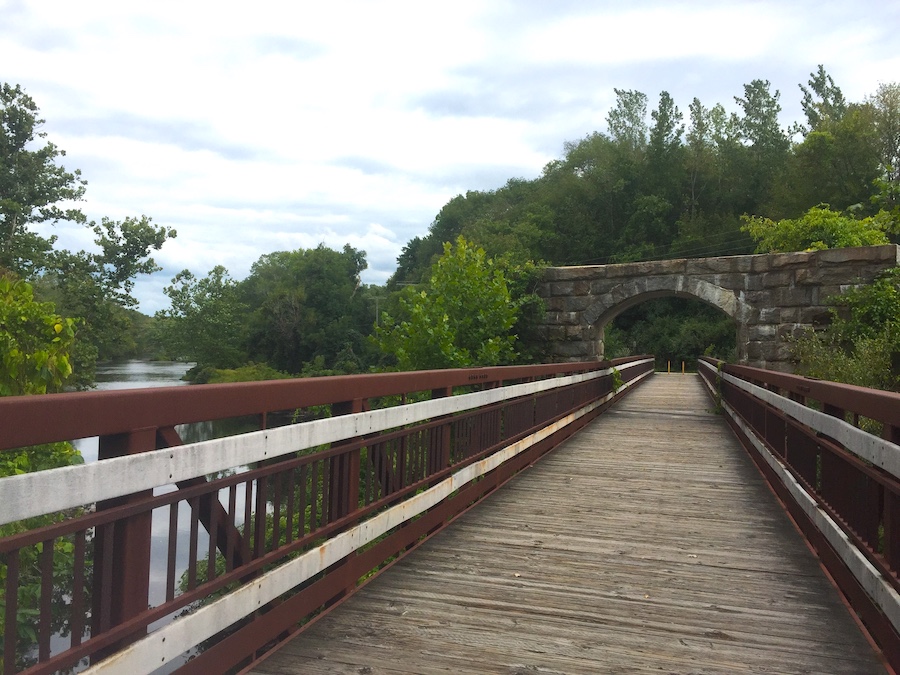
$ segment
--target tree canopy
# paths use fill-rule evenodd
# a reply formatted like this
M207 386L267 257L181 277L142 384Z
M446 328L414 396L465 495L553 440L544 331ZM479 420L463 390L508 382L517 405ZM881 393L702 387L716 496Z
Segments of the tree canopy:
M0 396L39 394L60 391L73 372L69 355L75 336L76 322L70 318L64 318L57 314L52 303L35 302L32 286L8 273L0 275Z
M26 276L42 265L53 244L53 239L46 239L29 230L29 224L65 220L82 222L86 220L80 209L62 204L82 200L86 185L78 170L70 172L57 162L66 152L44 140L47 135L41 128L45 121L39 118L39 110L32 98L18 85L0 83L0 266Z
M57 311L79 319L77 337L71 348L71 361L75 374L71 384L84 387L92 385L96 362L133 353L137 345L132 333L132 315L128 310L137 304L131 293L136 277L160 270L150 255L176 234L174 229L155 226L148 216L130 217L118 221L103 217L99 224L87 220L83 212L74 205L84 197L87 184L78 170L69 171L59 162L66 152L47 140L38 107L20 86L3 83L0 87L0 268L11 271L30 283L37 298L54 302ZM89 227L95 235L96 252L58 250L54 247L56 236L44 237L33 230L34 224L72 221Z
M484 248L489 256L498 257L511 247L518 257L558 265L621 262L637 260L752 253L756 246L742 216L794 221L822 203L851 218L863 219L897 208L900 215L897 167L900 163L900 97L898 85L883 85L863 102L848 102L834 80L821 65L800 88L806 124L785 124L782 118L782 94L765 79L755 79L743 86L730 111L719 103L705 103L695 97L683 112L668 92L662 91L654 104L643 91L615 89L615 101L606 119L608 127L564 144L562 156L548 163L539 177L530 180L515 178L492 191L470 191L449 200L436 216L428 232L411 240L401 255L389 288L425 280L443 245L461 235Z
M743 216L744 228L757 242L757 252L763 253L813 250L887 244L889 240L886 233L896 227L894 221L884 214L877 216L857 219L832 210L826 204L811 208L798 219L783 219L777 222L767 218Z
M518 307L511 297L504 273L482 249L473 245L460 236L454 244L445 243L443 254L434 265L428 283L421 287L407 287L401 294L396 318L385 312L376 334L381 349L393 355L400 370L414 370L495 365L511 362L515 357L515 335L510 332L517 319Z
M366 267L365 253L347 245L339 252L322 245L315 248L276 252L264 255L252 266L250 275L242 281L232 279L225 267L217 266L206 277L197 279L188 269L180 272L166 289L172 308L157 313L164 342L170 355L197 362L200 368L232 369L251 362L264 363L279 371L295 375L309 371L310 364L317 363L316 370L338 370L353 372L363 369L369 347L367 339L374 322L374 304L370 302L370 292L361 283L359 275Z

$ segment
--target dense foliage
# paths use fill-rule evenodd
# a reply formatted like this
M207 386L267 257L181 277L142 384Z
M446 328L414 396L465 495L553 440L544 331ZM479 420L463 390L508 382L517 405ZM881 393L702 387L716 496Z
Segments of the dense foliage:
M750 234L757 243L756 251L761 253L815 250L861 246L880 245L889 243L887 232L897 232L897 223L883 211L877 215L859 219L833 211L825 204L811 209L797 219L783 219L777 222L758 216L742 216L745 225L742 229Z
M454 245L444 243L444 253L434 265L428 282L421 287L407 287L401 294L396 318L385 312L376 333L381 349L396 358L396 367L401 370L413 370L498 365L512 362L516 356L515 348L516 336L510 331L516 322L520 303L511 297L504 273L485 253L484 249L473 246L460 235Z
M0 396L49 393L60 390L72 373L69 355L75 336L76 321L56 315L53 304L36 302L30 285L10 274L0 275Z
M0 396L53 393L61 390L72 375L70 352L75 336L76 322L56 313L52 303L35 301L31 285L9 273L0 274ZM38 559L41 546L24 548L20 555L17 625L19 639L20 667L29 664L25 654L29 645L34 643L37 632L37 616L34 610L40 597L41 575ZM61 442L0 452L0 478L15 475L81 463L80 453L68 442ZM53 576L59 580L71 573L74 549L70 541L58 538L54 543ZM0 526L0 538L35 528L51 524L62 519L63 514L52 514ZM0 615L6 606L6 559L0 562ZM54 614L53 628L60 631L66 627L62 612ZM53 597L53 607L61 606L65 600L58 594ZM0 621L0 643L7 628Z
M250 363L265 364L276 371L292 374L331 374L335 372L361 372L372 359L368 338L375 319L372 291L361 284L359 276L366 266L365 254L348 245L338 252L321 245L314 249L276 252L262 256L252 267L250 275L243 281L233 280L223 266L216 267L205 277L198 279L188 270L181 271L166 290L172 307L157 314L161 339L170 355L197 362L197 380L205 381L215 376L210 369L234 369Z
M832 321L824 330L808 333L795 341L794 354L798 361L798 372L815 377L868 387L900 391L900 267L881 274L872 284L848 291L833 300Z
M682 363L693 370L698 356L703 355L731 361L735 359L736 326L733 321L719 310L700 301L681 298L658 298L634 307L622 313L605 332L605 355L610 358L639 354L655 354L657 368L664 371L670 363L673 370L680 370Z

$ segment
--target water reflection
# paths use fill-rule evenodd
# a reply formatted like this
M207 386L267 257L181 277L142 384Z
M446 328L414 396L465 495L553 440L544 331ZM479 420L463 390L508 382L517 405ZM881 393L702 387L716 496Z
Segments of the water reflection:
M182 362L160 362L129 360L129 361L105 363L97 366L96 390L117 390L139 388L182 386L189 384L181 379L194 364ZM98 457L98 441L97 437L74 440L73 444L80 452L86 463L96 461Z
M98 390L105 390L186 385L187 383L181 379L194 364L182 362L165 362L131 360L102 364L97 367L96 381Z

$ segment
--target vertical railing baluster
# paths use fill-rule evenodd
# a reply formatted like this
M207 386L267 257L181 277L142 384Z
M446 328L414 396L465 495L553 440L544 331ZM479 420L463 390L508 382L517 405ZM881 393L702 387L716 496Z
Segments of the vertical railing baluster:
M228 500L228 509L227 514L229 527L227 534L227 551L233 551L237 550L237 544L236 539L237 535L236 520L237 516L236 511L236 504L237 484L229 485ZM232 571L234 567L233 555L225 555L225 566L226 572Z
M189 500L191 515L190 519L189 542L188 577L188 589L193 590L197 584L197 575L199 539L199 497L194 497Z
M294 474L293 469L285 473L284 479L287 484L287 499L285 519L285 534L286 544L290 544L294 539L294 528L293 524L295 515L294 509L295 503L295 487L292 481Z
M4 622L4 673L16 673L18 630L17 620L18 610L18 595L20 560L20 554L19 549L15 549L4 555L7 566L7 573L5 593L6 604Z
M307 463L300 466L300 477L299 481L300 497L298 533L298 538L302 538L306 534L308 525L306 516L308 488L307 484L309 471Z
M74 558L70 623L71 637L70 643L72 648L81 645L85 627L85 573L86 551L86 530L80 530L74 534L74 545L73 554Z
M207 568L206 583L212 581L216 576L217 542L217 531L220 508L209 508L209 525L208 530L209 536L207 550ZM218 494L214 492L208 496L210 501L218 507ZM230 550L226 556L227 558L230 554Z
M309 496L311 513L310 518L309 531L314 532L318 527L317 516L318 512L319 494L318 483L319 461L314 461L310 463L311 484Z
M272 479L274 483L273 490L273 517L272 540L272 550L276 550L280 545L281 526L280 522L282 501L282 497L281 490L284 477L283 473L280 472L273 475Z
M372 456L373 446L370 445L365 449L366 453L366 460L363 466L365 467L365 495L364 504L367 505L373 502L373 482L372 477L374 468L372 462Z
M177 550L178 518L178 508L180 502L176 501L169 505L169 516L167 558L166 587L166 601L170 601L174 599L175 593L175 585Z
M50 646L53 587L54 582L53 575L54 539L49 539L41 542L42 547L39 560L41 581L40 585L41 589L38 630L38 654L39 662L48 659L50 655Z
M253 533L252 511L254 499L253 494L255 484L253 480L244 481L244 513L243 526L242 549L242 560L248 563L251 559L251 544Z
M320 508L320 523L322 527L326 526L330 521L330 511L329 507L330 501L330 488L331 482L329 478L331 471L331 458L324 458L321 462L321 488L322 492Z
M254 521L253 554L254 559L261 557L266 553L267 507L267 498L268 482L266 476L260 476L256 482L255 519Z

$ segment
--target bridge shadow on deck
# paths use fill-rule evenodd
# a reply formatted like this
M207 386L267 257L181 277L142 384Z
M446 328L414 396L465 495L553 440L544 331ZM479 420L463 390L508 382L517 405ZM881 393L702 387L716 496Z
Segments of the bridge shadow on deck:
M677 673L768 672L777 673L869 673L885 671L821 569L723 420L714 414L697 375L656 375L609 411L332 612L256 666L253 673L594 673L647 671Z

